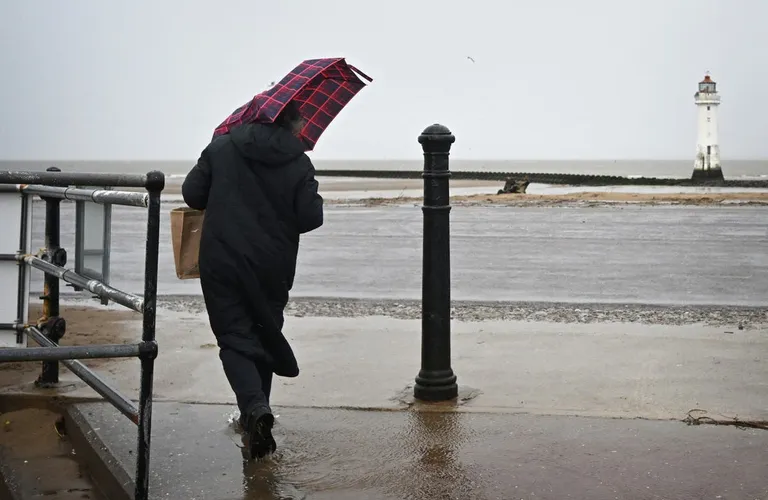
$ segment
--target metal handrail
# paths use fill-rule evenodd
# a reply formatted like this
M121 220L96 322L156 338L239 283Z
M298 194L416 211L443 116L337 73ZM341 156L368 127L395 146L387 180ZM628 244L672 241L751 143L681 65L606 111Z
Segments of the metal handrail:
M143 312L144 304L144 299L140 296L119 290L103 283L98 280L87 278L80 275L71 270L51 263L39 257L31 255L19 256L19 260L23 260L31 266L46 273L57 277L66 282L81 288L88 290L101 298L107 298L132 310L138 312Z
M20 190L28 194L78 201L89 201L101 204L107 204L142 207L147 208L149 201L149 197L147 193L136 192L132 191L120 191L101 189L94 189L70 187L60 187L41 185L21 185Z
M81 173L65 173L57 171L0 171L0 184L15 184L19 185L34 184L65 187L74 186L103 186L126 187L144 188L151 190L157 182L154 178L150 179L154 173L140 174ZM161 191L164 186L160 186Z
M133 402L112 387L104 380L86 366L76 359L61 359L62 363L76 375L114 406L134 423L138 423L140 408L137 408ZM28 336L40 345L55 350L64 349L49 339L38 329L33 326L25 330ZM29 360L53 360L56 356L53 350L46 353L42 353L35 359ZM112 355L107 356L103 355L100 358L113 357ZM92 346L95 347L104 347L102 346Z
M136 357L140 355L142 344L114 344L71 346L59 346L52 342L46 347L17 349L0 354L0 361L5 362L32 361L38 361L40 357L49 360L61 361L75 359L121 358ZM36 332L42 335L35 327L24 328L26 334L30 337Z
M25 281L28 266L43 271L46 275L43 299L43 317L36 326L25 324L23 299L19 295L17 321L9 323L0 323L0 329L16 331L21 344L23 333L42 347L36 348L0 348L0 362L17 361L43 361L43 372L39 380L44 383L58 382L58 360L133 422L138 427L138 436L135 481L135 500L148 500L154 361L158 352L155 336L160 213L160 195L164 187L165 176L160 172L154 171L144 175L68 173L51 169L45 172L0 171L0 192L21 192L22 219L18 254L0 254L0 261L17 260L20 265L18 294L26 293ZM85 277L65 267L65 252L59 247L60 219L59 202L64 199L99 203L143 207L148 208L144 290L143 297L116 289L98 280ZM142 314L142 337L140 343L123 345L59 346L58 341L64 333L65 323L59 316L59 279ZM77 359L117 358L139 357L141 365L140 385L138 405L120 393L107 382ZM26 249L29 228L27 222L30 195L42 196L46 202L46 247L40 255L30 255ZM84 188L74 186L144 187L147 193Z

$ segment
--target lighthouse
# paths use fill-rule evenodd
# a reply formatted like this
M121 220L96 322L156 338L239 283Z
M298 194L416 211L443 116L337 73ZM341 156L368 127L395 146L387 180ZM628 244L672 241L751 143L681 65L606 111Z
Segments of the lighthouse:
M720 97L717 91L716 84L707 73L703 80L698 85L698 90L695 94L695 101L698 111L698 133L697 150L692 177L693 180L724 180L721 168L718 132L718 110L720 103Z

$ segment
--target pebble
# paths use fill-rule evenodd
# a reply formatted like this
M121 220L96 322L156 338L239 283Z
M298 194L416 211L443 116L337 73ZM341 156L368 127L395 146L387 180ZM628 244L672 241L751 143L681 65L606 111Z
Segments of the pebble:
M634 304L587 304L504 302L483 302L453 301L452 306L452 319L466 322L489 321L543 321L561 323L607 323L624 322L659 325L678 325L701 324L716 327L742 325L745 331L768 326L768 307L712 306L661 306ZM372 316L383 316L397 319L412 320L421 319L421 302L417 300L388 300L313 298L295 298L290 301L285 310L286 316L348 318ZM204 302L200 296L165 296L158 298L158 307L176 312L199 313L205 312Z

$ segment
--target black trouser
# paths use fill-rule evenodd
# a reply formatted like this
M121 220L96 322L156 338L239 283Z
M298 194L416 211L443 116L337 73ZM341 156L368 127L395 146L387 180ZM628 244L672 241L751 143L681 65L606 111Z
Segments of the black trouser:
M244 416L258 407L269 408L269 403L273 374L271 369L262 367L259 363L237 351L223 346L220 351L220 357L226 375L231 387L235 394L241 415Z
M264 362L234 348L237 344L225 341L219 341L220 357L227 378L236 397L241 416L245 416L258 407L269 409L273 372ZM284 322L283 309L286 304L270 302L269 307L278 327L282 329ZM228 344L233 344L231 348Z

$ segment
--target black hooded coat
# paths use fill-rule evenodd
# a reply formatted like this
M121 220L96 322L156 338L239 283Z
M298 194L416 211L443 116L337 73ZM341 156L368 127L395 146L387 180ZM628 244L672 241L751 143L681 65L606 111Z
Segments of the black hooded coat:
M300 235L320 227L323 222L323 198L319 195L314 167L305 152L305 145L286 129L274 124L248 124L236 128L228 134L217 137L205 149L183 183L182 192L185 202L191 208L205 211L200 247L199 262L201 285L211 326L221 348L233 349L272 369L278 376L295 377L299 372L298 364L290 345L282 333L283 314L294 279Z

